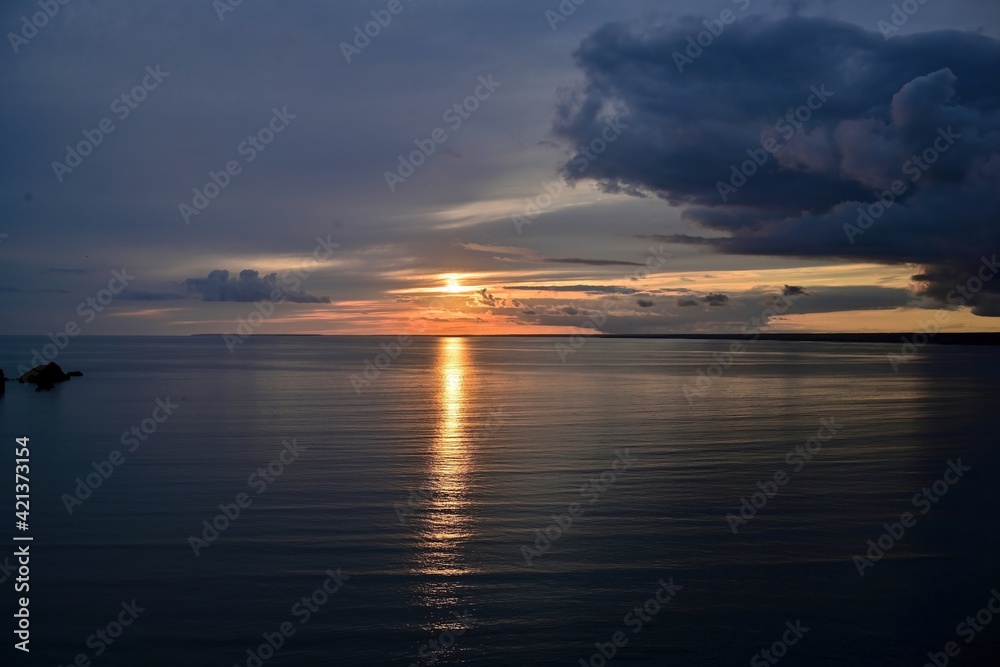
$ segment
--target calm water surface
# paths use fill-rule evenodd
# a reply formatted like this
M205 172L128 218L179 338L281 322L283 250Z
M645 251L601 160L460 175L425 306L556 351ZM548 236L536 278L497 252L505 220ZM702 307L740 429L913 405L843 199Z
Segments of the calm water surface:
M551 338L418 338L364 387L358 382L390 338L291 338L254 336L230 354L220 338L76 338L56 361L87 375L42 394L12 383L0 401L0 433L7 448L0 470L13 483L13 438L31 437L31 656L3 647L1 664L68 665L82 652L96 665L247 665L249 654L287 621L295 631L263 665L579 665L621 630L627 640L609 665L744 665L781 638L789 621L810 629L781 659L781 665L922 665L949 641L958 641L961 665L1000 665L1000 622L987 626L968 644L956 634L956 624L983 608L1000 581L1000 474L996 423L1000 350L969 347L927 347L895 373L886 357L897 345L756 342L690 401L684 394L730 342L591 339L562 362ZM907 510L917 522L861 577L853 559ZM11 375L45 339L0 336L0 365ZM196 555L191 536L205 539L205 525L243 492L251 503ZM65 507L78 485L117 449L125 460L84 501ZM778 474L786 481L735 534L727 518ZM109 645L90 638L133 600L145 611ZM625 617L672 578L677 594L640 624ZM960 459L969 470L932 503L912 501ZM344 585L305 614L303 604L339 567ZM9 642L15 594L7 577L0 602ZM815 437L824 420L836 426L832 439L814 440L808 462L793 452ZM150 422L158 399L178 405L163 423ZM576 502L578 515L562 529L551 528ZM135 425L142 438L122 437Z

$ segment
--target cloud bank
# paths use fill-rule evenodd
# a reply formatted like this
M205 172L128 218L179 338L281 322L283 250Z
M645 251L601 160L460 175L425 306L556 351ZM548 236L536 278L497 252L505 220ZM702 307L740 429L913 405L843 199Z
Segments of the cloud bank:
M587 144L599 131L612 109L630 126L587 171L606 191L654 195L684 209L684 218L706 230L708 236L674 235L659 237L670 242L705 246L726 253L920 265L918 293L940 304L1000 249L1000 84L1000 41L973 32L937 31L886 40L881 34L832 19L793 17L776 20L751 17L734 24L681 73L674 57L700 22L695 19L639 31L620 23L608 23L585 40L575 55L586 84L560 99L555 133L575 145ZM1000 316L1000 280L984 280L982 289L951 305L970 305L978 315ZM565 176L576 177L570 166L580 153L567 158Z

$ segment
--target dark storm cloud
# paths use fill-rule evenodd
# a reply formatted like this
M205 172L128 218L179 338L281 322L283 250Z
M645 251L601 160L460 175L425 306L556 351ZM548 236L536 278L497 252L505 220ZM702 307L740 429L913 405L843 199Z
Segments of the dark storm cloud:
M1000 295L996 294L998 286L990 282L998 280L997 272L1000 272L1000 265L997 261L996 254L984 258L979 271L973 270L965 263L939 264L921 274L913 275L913 280L919 283L917 294L953 305L972 305L973 314L986 317L1000 317Z
M587 79L584 86L561 100L555 128L558 135L577 144L589 142L605 121L608 108L620 109L628 129L584 174L616 192L639 188L684 208L684 217L712 231L711 237L668 235L658 239L675 243L703 245L725 253L922 264L922 293L939 301L977 272L982 259L1000 250L1000 186L1000 42L984 35L958 31L936 31L885 40L880 33L830 19L791 17L774 21L750 17L733 25L680 73L673 53L683 51L687 37L698 24L695 20L636 32L619 23L607 24L584 41L575 56ZM991 280L964 302L981 315L1000 315L1000 280ZM753 156L764 159L746 166L747 177L733 173ZM896 182L900 193L887 193Z
M285 301L296 303L330 303L329 297L311 295L301 290L289 290L279 286L276 272L261 277L256 270L242 270L237 278L232 278L227 270L214 270L205 278L189 278L182 283L188 295L200 296L203 301L225 302L251 302L261 300L272 299L275 291L279 290Z

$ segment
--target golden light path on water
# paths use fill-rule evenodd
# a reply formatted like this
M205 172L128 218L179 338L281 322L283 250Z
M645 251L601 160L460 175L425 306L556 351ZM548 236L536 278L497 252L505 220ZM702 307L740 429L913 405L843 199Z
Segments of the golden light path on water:
M458 579L472 571L464 560L463 547L472 534L468 483L472 458L468 438L468 391L469 371L465 338L458 337L440 338L435 370L438 393L438 423L429 457L428 476L429 496L424 511L419 514L417 554L415 572L432 580L419 591L421 604L440 609L451 609L463 603L457 592Z

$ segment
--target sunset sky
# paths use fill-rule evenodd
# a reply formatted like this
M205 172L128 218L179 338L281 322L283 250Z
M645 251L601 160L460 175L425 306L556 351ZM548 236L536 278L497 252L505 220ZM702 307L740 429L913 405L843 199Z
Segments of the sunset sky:
M97 2L74 0L36 29L26 28L36 3L5 3L0 12L8 49L0 62L5 143L0 159L0 334L49 334L75 322L84 334L229 333L264 300L281 295L259 333L569 333L596 319L607 333L734 332L784 298L787 312L769 319L772 331L897 331L918 329L935 320L947 331L1000 331L1000 278L981 266L1000 250L1000 4L969 0L925 3L913 15L893 18L892 2L759 0L585 2L563 17L558 1L509 3L418 0L359 2L245 2L226 11L209 1ZM950 292L979 274L967 296L946 303ZM874 207L896 183L898 192L882 215ZM386 23L362 40L365 24L380 18ZM861 230L858 210L877 213Z

